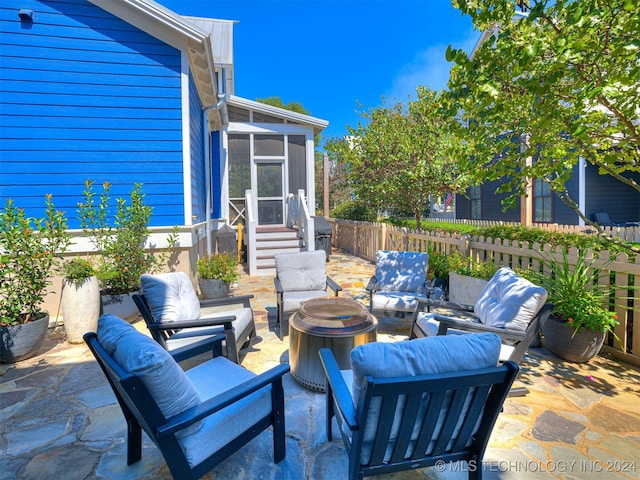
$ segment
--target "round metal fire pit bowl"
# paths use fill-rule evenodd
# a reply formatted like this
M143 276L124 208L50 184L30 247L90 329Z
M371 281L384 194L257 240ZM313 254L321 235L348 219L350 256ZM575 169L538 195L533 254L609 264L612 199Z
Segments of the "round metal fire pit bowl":
M354 300L335 297L324 297L306 301L296 313L292 314L289 321L289 358L291 375L303 386L314 391L324 392L326 379L319 357L319 350L326 347L331 349L341 369L350 369L350 352L355 346L376 341L377 320L364 305Z

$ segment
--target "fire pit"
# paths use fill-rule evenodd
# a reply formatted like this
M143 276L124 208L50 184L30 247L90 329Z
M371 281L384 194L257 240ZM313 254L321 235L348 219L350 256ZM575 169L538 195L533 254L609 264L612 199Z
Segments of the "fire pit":
M321 392L325 391L325 375L321 365L318 352L320 348L331 348L340 368L350 369L350 352L355 346L376 341L377 320L364 305L354 300L334 297L325 297L310 300L304 303L297 312L291 315L289 322L289 359L292 376L304 387Z

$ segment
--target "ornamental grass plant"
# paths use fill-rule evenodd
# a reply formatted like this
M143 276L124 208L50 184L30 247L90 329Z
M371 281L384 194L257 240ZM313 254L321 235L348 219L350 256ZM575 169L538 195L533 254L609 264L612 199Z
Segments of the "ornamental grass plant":
M554 304L553 317L572 326L574 334L582 328L598 332L611 332L618 325L617 314L609 309L614 305L614 293L612 285L608 282L605 284L599 283L601 268L593 268L587 261L582 253L575 257L575 264L569 261L569 255L564 249L560 258L550 255L546 255L541 259L541 271L527 270L523 271L522 275L534 283L545 288L548 293L547 302Z

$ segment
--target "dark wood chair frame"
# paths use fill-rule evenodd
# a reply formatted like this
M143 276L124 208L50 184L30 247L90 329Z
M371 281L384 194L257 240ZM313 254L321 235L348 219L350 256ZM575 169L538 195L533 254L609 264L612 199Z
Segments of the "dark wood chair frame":
M195 479L199 478L269 427L273 427L274 463L280 462L286 456L285 435L284 392L281 377L289 371L289 366L285 364L279 365L219 395L180 413L171 418L166 418L142 382L140 378L123 370L101 346L94 331L84 335L84 339L97 360L111 387L121 408L127 423L127 464L131 465L141 459L142 428L160 450L173 477L177 479ZM255 418L253 424L241 435L197 465L190 467L176 436L177 432L242 399L268 385L271 385L272 412L261 418ZM224 335L220 334L201 342L189 351L183 349L179 359L185 359L206 351L220 352ZM252 412L248 411L247 415L252 416Z
M237 318L233 315L221 316L214 318L182 319L172 322L158 323L154 317L144 294L133 294L133 299L153 338L167 350L169 350L168 341L173 334L182 329L201 327L223 326L225 333L225 341L226 357L240 365L240 350L249 346L256 337L256 329L252 313L252 320L245 330L238 332L234 330L233 321ZM250 300L254 295L248 294L200 301L200 308L236 305L241 305L245 308L251 308Z
M441 462L467 461L469 478L482 478L482 460L494 425L518 371L518 365L509 361L497 367L446 374L379 379L366 376L362 382L362 390L356 406L332 352L328 349L320 349L320 357L327 379L326 402L326 429L328 441L332 441L332 418L336 417L349 460L348 479L355 479L405 470L429 467ZM381 398L382 405L369 464L360 464L363 445L363 436L367 426L367 413L374 398ZM390 460L384 461L385 452L388 446L397 405L401 397L406 399L404 412ZM405 456L415 426L419 407L426 393L429 397L427 411L434 411L435 415L425 415L411 457ZM462 411L467 395L475 390L455 444L449 450L447 447ZM450 409L438 437L434 435L438 416L448 392L453 396ZM424 453L433 438L436 446L428 456ZM478 430L472 433L479 418L480 422ZM347 428L351 435L344 433Z
M418 306L413 315L413 321L409 339L419 338L424 336L416 324L419 312L429 311L431 307L452 309L452 313L448 315L433 313L435 319L439 321L438 335L446 335L449 329L461 330L471 333L491 332L500 336L503 341L514 343L514 349L508 360L512 361L519 365L529 347L538 340L541 327L548 319L553 309L553 304L545 303L532 320L524 331L520 330L489 326L480 322L473 312L473 306L457 304L456 303L431 299L427 299L418 301ZM525 386L511 389L510 396L525 396L528 392ZM458 318L454 316L456 311L462 313L467 318Z

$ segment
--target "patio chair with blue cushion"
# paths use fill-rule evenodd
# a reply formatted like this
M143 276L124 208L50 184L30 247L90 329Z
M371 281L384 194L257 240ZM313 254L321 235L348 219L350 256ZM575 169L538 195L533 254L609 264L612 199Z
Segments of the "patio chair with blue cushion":
M140 279L143 293L132 296L154 339L168 351L172 351L189 346L213 335L224 333L226 337L224 347L227 357L236 363L240 363L240 350L249 346L256 338L256 330L250 300L253 295L232 296L200 301L190 280L184 272L172 272L160 274L143 274ZM207 309L216 309L219 311L207 311Z
M160 450L173 477L177 479L198 479L266 429L273 427L274 457L276 464L285 457L285 422L282 378L289 370L288 365L281 364L262 374L256 375L224 357L218 356L185 372L171 355L154 340L138 331L130 324L113 315L104 315L99 318L97 333L92 332L85 334L84 338L111 386L127 423L127 464L131 465L141 459L142 429ZM223 340L225 335L214 335L206 340L212 344ZM212 352L220 349L211 347Z
M499 360L503 362L508 360L519 364L531 344L538 339L539 330L548 319L554 305L545 303L547 296L547 291L513 272L509 267L502 267L497 271L484 288L473 306L455 304L451 302L429 299L421 300L414 314L410 338L453 334L491 332L499 335L502 340ZM521 387L511 391L511 396L527 394L527 390Z
M475 335L443 336L391 343L376 342L358 346L351 351L351 370L341 371L330 349L320 349L321 360L327 379L327 400L326 427L328 441L333 440L331 420L335 417L348 457L348 478L352 479L461 461L466 462L470 478L480 478L482 471L482 461L492 430L519 367L511 361L497 367L501 339L496 334L486 333Z
M370 312L385 317L405 317L411 315L416 310L418 298L425 298L430 291L427 281L428 253L410 252L380 250L376 252L375 273L368 282L366 289L370 298Z
M343 288L326 274L326 252L322 250L289 253L279 253L275 255L276 274L274 281L276 291L277 315L277 322L281 323L282 319L287 319L289 315L297 311L303 302L315 298L330 296L328 289L331 289L336 297Z

